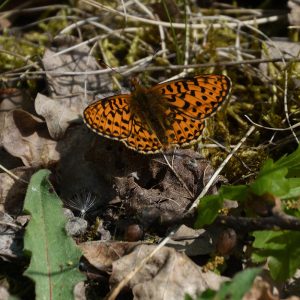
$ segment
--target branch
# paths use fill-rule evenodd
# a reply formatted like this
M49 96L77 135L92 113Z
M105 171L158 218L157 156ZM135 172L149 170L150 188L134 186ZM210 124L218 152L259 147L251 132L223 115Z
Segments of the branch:
M291 230L300 231L300 219L293 217L283 213L282 213L267 217L248 218L248 217L222 216L220 216L216 219L215 223L220 224L227 227L230 227L239 231L243 230L248 232L258 230Z

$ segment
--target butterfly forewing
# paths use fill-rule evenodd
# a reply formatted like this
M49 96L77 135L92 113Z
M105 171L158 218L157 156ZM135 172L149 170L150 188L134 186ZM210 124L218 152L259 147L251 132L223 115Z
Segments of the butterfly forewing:
M115 139L120 140L126 139L130 134L132 125L132 117L130 111L129 101L130 95L125 94L116 96L108 97L91 104L84 110L84 120L88 127L98 134L111 138Z
M176 111L192 118L197 119L203 119L209 116L226 100L231 88L231 81L227 76L221 75L216 75L202 75L189 79L183 79L166 82L153 87L154 90L158 90L169 103L170 106Z

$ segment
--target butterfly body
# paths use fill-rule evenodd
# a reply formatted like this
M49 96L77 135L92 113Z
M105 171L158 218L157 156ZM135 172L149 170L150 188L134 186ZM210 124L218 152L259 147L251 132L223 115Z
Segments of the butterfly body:
M226 99L230 91L231 85L230 79L223 75L201 75L190 78L175 80L156 85L148 89L140 85L135 81L133 82L134 88L131 94L122 94L105 98L89 105L84 112L84 120L88 127L99 134L112 139L120 140L128 147L142 153L154 153L159 152L169 147L180 146L184 146L196 142L199 138L204 128L204 119L211 115Z
M129 104L131 108L132 114L137 116L148 128L150 132L155 134L159 142L164 146L168 145L166 134L168 128L170 128L170 118L167 118L168 104L163 98L159 90L155 90L147 89L135 82L134 85L134 89L129 100Z

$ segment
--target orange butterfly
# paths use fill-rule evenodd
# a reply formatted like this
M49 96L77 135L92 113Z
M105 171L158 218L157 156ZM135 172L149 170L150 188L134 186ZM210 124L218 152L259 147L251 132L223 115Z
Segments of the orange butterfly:
M186 78L165 82L154 86L148 89L141 86L134 80L133 85L134 89L131 94L121 94L105 98L97 101L89 105L84 111L84 120L88 127L95 132L100 135L123 142L126 146L139 152L148 154L160 152L168 147L183 146L194 143L198 140L204 128L204 119L211 115L227 98L230 92L231 86L231 81L227 76L211 74L213 75L201 75L190 78Z

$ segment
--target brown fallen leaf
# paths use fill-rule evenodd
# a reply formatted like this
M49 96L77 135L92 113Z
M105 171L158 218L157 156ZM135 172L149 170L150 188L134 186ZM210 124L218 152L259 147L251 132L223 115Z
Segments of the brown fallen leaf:
M129 282L127 287L131 289L135 300L144 299L142 300L153 299L159 300L162 299L182 300L187 292L190 296L195 297L208 288L214 289L218 289L221 283L228 279L209 271L205 272L185 255L180 253L169 247L163 247L152 257L146 262L142 268ZM136 246L133 252L113 262L112 274L110 278L111 285L114 286L125 278L130 271L152 252L155 246L146 245Z
M292 0L288 1L287 5L290 10L290 11L288 15L288 20L290 24L290 25L294 25L295 27L300 25L300 3L297 1L290 1Z
M6 113L3 132L3 145L7 152L12 155L20 158L25 166L47 166L55 162L59 159L59 154L56 149L57 142L52 140L49 135L48 131L43 121L28 112L17 109Z
M84 282L82 280L81 282L77 283L74 288L74 300L85 300L87 299L86 294L86 286Z
M0 286L0 299L5 300L9 300L9 298L11 298L8 291L7 290L4 286Z
M94 56L91 55L91 49L88 45L84 44L79 45L82 40L70 35L60 35L55 37L51 48L47 49L42 60L46 74L51 96L62 96L66 97L75 96L76 94L84 92L85 84L88 92L93 91L97 91L106 85L100 83L109 78L107 75L91 74L83 74L86 72L102 70L100 66L97 62ZM82 72L82 74L64 75L67 72ZM76 105L74 97L71 104ZM64 50L73 47L68 51ZM80 104L83 101L80 97ZM61 51L65 51L64 53L58 53ZM57 76L54 72L58 72Z
M3 89L4 88L0 89L0 145L2 145L3 132L4 126L5 116L10 110L17 109L23 109L30 112L34 112L34 109L32 101L30 100L29 93L28 91L21 89L13 88L9 88Z
M51 137L55 139L61 138L71 123L78 122L87 103L94 99L93 96L99 92L103 87L108 88L108 84L102 82L109 79L107 74L88 74L88 72L101 70L100 66L91 54L91 48L86 45L75 46L80 43L80 40L71 35L60 35L55 38L53 42L52 47L46 50L43 58L43 62L50 93L49 97L39 94L35 101L35 108L38 114L45 118ZM71 47L73 48L63 53L58 53L60 52ZM76 71L76 75L72 75Z
M172 169L167 164L163 156L160 154L149 157L140 162L138 157L132 162L131 168L136 167L136 171L126 176L114 178L114 183L120 199L126 199L124 204L128 210L140 220L142 225L146 228L150 226L157 226L163 230L162 225L170 226L175 223L181 223L184 213L203 188L204 184L203 178L204 172L210 163L193 150L179 149L175 151L171 150L166 152L165 156L168 161L172 163ZM173 174L175 170L177 175ZM217 184L219 180L214 183Z
M3 146L8 153L21 159L24 165L36 167L49 167L65 158L70 158L73 162L68 162L69 166L63 165L69 168L68 171L74 174L74 170L72 170L78 161L78 158L83 156L81 146L84 148L88 144L89 138L85 139L86 133L87 132L83 125L78 126L74 126L68 130L63 139L55 142L50 136L45 123L38 118L22 110L14 110L6 114L5 121L5 127L3 131Z
M133 242L117 242L109 241L111 242L105 241L95 241L91 242L80 243L79 247L83 253L84 257L87 259L90 264L96 268L101 271L110 272L111 270L113 261L116 261L129 252L135 247L141 243Z
M62 137L69 126L71 122L73 122L79 119L81 115L83 108L82 106L78 107L70 106L71 101L68 99L52 99L46 96L39 93L35 100L35 108L37 113L45 118L49 132L50 136L54 139L58 139Z
M272 292L273 288L270 284L270 283L265 280L261 277L257 277L254 282L253 285L250 290L246 293L242 299L245 300L254 300L252 299L259 300L278 300L280 299L278 295L274 295Z

